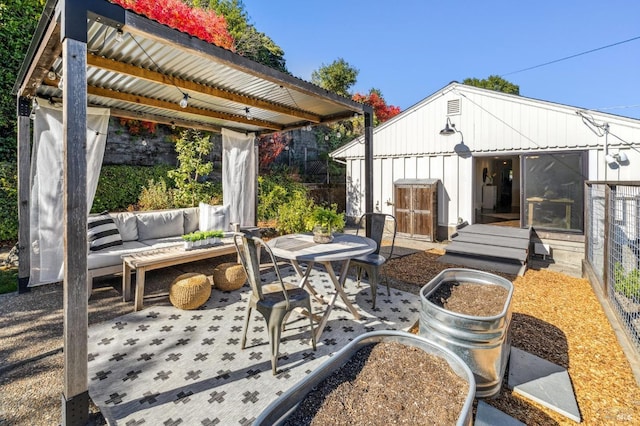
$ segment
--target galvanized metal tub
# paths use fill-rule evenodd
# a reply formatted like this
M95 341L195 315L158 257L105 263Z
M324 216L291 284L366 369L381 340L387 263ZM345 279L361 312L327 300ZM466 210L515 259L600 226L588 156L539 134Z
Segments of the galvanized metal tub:
M325 362L314 371L283 394L266 408L254 422L254 426L265 425L278 425L283 423L289 414L293 412L311 390L347 362L360 349L368 345L383 342L397 342L408 346L417 347L428 353L438 356L445 360L456 374L468 382L469 388L463 407L459 415L456 425L460 426L472 424L472 407L476 388L473 373L461 358L448 349L423 337L400 331L374 331L359 336ZM410 394L411 390L409 388L406 393Z
M466 362L475 376L477 397L491 397L500 391L511 347L510 323L512 314L511 305L513 285L509 280L491 273L463 268L451 268L441 272L420 290L421 308L419 328L420 335L434 341L451 350ZM429 296L440 286L451 282L466 282L483 285L498 285L504 287L508 292L503 309L498 315L486 317L470 316L450 311L429 301Z

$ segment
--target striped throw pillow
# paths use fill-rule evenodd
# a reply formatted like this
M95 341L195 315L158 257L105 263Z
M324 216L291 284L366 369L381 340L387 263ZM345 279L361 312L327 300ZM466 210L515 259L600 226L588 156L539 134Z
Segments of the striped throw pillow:
M90 250L95 251L123 244L123 241L113 218L106 214L100 214L102 215L90 216L88 219L88 238Z

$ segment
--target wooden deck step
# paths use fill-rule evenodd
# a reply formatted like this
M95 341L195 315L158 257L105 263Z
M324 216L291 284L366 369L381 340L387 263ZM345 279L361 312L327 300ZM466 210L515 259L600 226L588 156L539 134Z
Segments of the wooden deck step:
M464 266L469 268L486 270L505 273L519 276L523 275L526 269L526 266L518 262L514 262L495 260L490 260L486 258L479 258L472 256L465 255L447 254L447 253L438 259L439 262L456 265Z
M498 246L515 249L528 250L529 244L529 239L513 238L494 235L494 236L470 233L461 233L452 241L464 243L485 245Z
M484 268L495 271L521 275L525 272L528 262L531 230L482 224L473 224L460 229L446 248L445 253L439 260L443 262L474 268Z
M464 254L483 257L514 260L518 262L525 262L528 257L528 250L519 248L515 248L498 245L494 245L490 243L478 244L463 242L455 240L446 246L446 253Z

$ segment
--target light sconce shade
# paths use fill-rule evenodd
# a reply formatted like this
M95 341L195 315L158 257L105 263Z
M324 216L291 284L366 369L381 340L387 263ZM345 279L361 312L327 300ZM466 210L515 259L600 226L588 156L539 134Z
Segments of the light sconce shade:
M188 104L189 95L186 92L185 94L184 92L183 97L180 101L179 104L181 108L186 108Z
M447 116L447 119L445 127L440 131L440 135L449 136L456 133L455 124L451 123L450 119Z
M619 153L611 154L607 154L605 155L605 159L608 165L610 166L614 166L614 165L628 162L628 159L627 155L623 152L617 152Z
M614 156L610 154L606 154L608 155L605 155L605 159L608 165L612 165L616 164L616 160Z

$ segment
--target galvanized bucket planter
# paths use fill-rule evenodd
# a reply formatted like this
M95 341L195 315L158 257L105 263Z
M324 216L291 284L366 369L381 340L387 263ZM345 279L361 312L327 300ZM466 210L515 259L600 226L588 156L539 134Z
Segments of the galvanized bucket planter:
M511 347L510 325L512 313L511 304L513 285L509 280L487 272L460 268L451 268L441 272L422 288L420 293L422 308L420 315L419 334L442 345L455 353L466 362L475 376L477 397L491 397L500 391ZM452 282L464 282L483 285L498 285L504 287L508 292L502 311L498 315L485 317L466 315L450 311L429 301L429 296L440 286Z
M325 362L314 371L283 394L266 408L254 422L254 426L277 425L282 424L304 399L310 391L351 359L359 350L368 345L384 342L397 342L408 346L417 347L430 354L438 356L445 360L456 374L468 383L468 392L456 423L457 426L472 425L472 408L476 387L473 373L461 358L448 349L423 337L400 331L374 331L359 336ZM407 389L407 395L411 394L411 389Z

